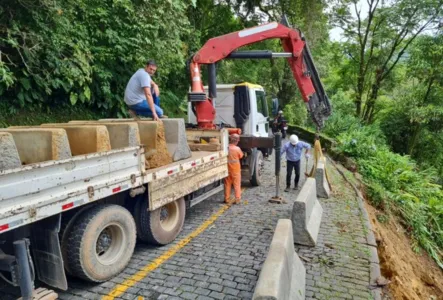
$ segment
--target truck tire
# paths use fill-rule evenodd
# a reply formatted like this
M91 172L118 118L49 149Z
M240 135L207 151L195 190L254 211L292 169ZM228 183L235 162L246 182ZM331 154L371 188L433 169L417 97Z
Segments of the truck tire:
M118 205L107 204L107 205L94 206L78 216L70 232L65 246L68 268L74 276L93 282L102 282L108 280L121 272L127 265L134 251L136 240L136 228L134 220L132 216L127 209Z
M261 151L257 151L257 157L255 161L255 165L253 174L251 179L250 182L252 186L260 186L261 184L261 179L262 167L264 162L263 155Z
M184 198L177 199L176 201L169 203L153 211L148 211L148 201L143 198L138 201L135 210L135 217L137 229L137 235L139 240L156 245L166 245L173 241L181 231L184 223L186 211L185 201Z

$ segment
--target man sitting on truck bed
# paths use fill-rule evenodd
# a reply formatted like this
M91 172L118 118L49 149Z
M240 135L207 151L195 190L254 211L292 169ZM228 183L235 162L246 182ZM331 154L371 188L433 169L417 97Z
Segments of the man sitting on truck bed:
M130 114L134 117L138 115L150 117L157 121L163 116L163 110L160 108L158 99L159 93L158 85L153 82L151 76L155 74L157 67L155 61L149 60L146 64L145 68L141 68L134 73L127 84L124 96L124 101L129 107ZM153 91L156 98L153 97ZM158 103L154 103L156 99Z
M237 134L232 134L229 138L228 168L228 176L225 180L225 198L224 202L228 204L231 203L230 198L231 190L231 186L234 185L235 197L235 203L239 204L241 200L241 167L240 160L243 156L243 152L237 145L241 137Z

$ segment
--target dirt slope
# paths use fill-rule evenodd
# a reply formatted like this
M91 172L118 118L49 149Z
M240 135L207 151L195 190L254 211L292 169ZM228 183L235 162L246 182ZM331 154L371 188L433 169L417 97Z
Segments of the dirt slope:
M384 276L391 281L384 292L388 292L389 298L394 299L415 299L419 300L438 299L443 299L443 272L433 260L422 250L420 254L415 253L411 247L412 243L411 239L407 236L403 228L393 216L388 222L380 223L377 219L378 210L366 203L366 208L371 220L378 245L378 250L381 266L381 271Z

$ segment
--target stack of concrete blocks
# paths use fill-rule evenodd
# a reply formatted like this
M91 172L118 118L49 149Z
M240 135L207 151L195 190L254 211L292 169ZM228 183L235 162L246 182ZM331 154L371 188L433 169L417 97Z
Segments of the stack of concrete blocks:
M134 121L134 119L102 119L98 121L103 122L136 122L139 124L158 124L160 131L164 132L164 138L168 152L171 157L173 161L177 161L189 158L192 156L191 150L187 142L186 131L185 124L183 119L168 119L162 119L162 122L148 121ZM160 139L158 144L163 143L163 139ZM142 140L142 144L145 144Z
M11 166L16 165L17 156L13 153L17 152L20 160L20 165L25 165L53 160L60 160L70 158L72 157L68 139L66 131L62 129L46 128L10 128L6 129L0 129L0 133L2 134L1 146L2 150L1 155L11 157L9 158L2 158L2 165L7 166ZM12 135L13 142L10 140Z
M281 300L300 300L305 299L305 291L306 271L304 265L295 251L293 239L292 224L291 220L287 219L280 219L277 224L267 257L264 263L256 285L253 297L254 300L266 300L270 299Z
M134 121L134 119L102 119L97 121L70 121L69 124L77 124L102 125L107 127L111 140L112 149L136 146L143 144L145 148L146 166L148 168L157 168L171 163L172 159L168 152L164 135L164 129L162 123L153 121Z
M160 128L163 127L164 135L168 151L171 156L173 161L177 161L181 160L186 159L192 156L191 150L188 145L187 140L185 124L183 119L162 119L162 123L151 121L146 121L140 120L134 121L134 119L100 119L99 122L134 122L148 124L160 124Z
M315 173L316 186L317 190L317 196L320 198L329 198L330 194L330 190L328 180L326 174L326 157L322 156L318 161Z
M117 149L136 146L140 145L140 136L138 126L136 123L122 123L112 122L110 123L94 121L71 121L68 123L62 125L67 126L86 126L84 125L102 126L106 127L109 136L111 148L112 150ZM41 126L47 126L56 125L58 124L44 124Z
M294 243L314 247L316 244L321 222L323 210L317 198L316 180L313 178L307 178L294 203L292 213L293 232L294 236Z
M2 148L6 147L4 156L1 160L1 165L5 168L16 164L16 157L12 154L15 150L19 155L22 165L50 160L68 158L73 156L107 151L114 149L143 145L145 146L145 155L148 168L156 168L193 156L187 142L184 119L166 119L161 122L149 121L136 121L132 119L105 119L97 121L73 121L66 123L43 124L39 127L19 126L1 130L5 132L11 130L10 135L2 134ZM14 148L5 145L14 144Z

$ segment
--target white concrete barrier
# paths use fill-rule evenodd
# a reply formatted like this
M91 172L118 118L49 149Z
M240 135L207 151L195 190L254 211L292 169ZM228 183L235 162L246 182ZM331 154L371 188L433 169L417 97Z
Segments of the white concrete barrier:
M292 213L292 219L294 239L294 243L309 246L315 246L316 244L321 222L323 210L317 198L316 180L313 178L307 178L294 203Z
M280 219L277 224L267 257L263 265L253 296L253 300L267 300L271 299L280 300L300 300L305 299L305 292L306 270L302 262L296 253L294 248L292 226L291 220L287 219Z
M70 158L72 157L66 130L62 129L27 127L13 127L5 129L0 129L0 132L7 132L11 134L14 140L15 145L19 155L22 166L23 165L53 160L58 160Z
M322 157L318 160L317 167L315 173L316 185L317 193L317 197L324 198L329 198L330 194L330 190L328 181L326 175L326 157Z
M51 124L42 124L41 127L44 128L60 128L65 130L67 134L72 155L74 156L95 153L100 152L111 151L111 145L109 136L109 132L105 126L86 125L78 124L80 125L62 124L53 123Z
M0 132L0 170L17 168L21 166L19 155L12 136L10 133L4 132Z
M165 135L168 151L172 157L173 161L177 161L181 160L186 159L192 156L191 150L187 142L186 130L185 126L184 119L164 119L162 120L164 127Z
M68 126L89 126L93 125L98 126L106 126L107 130L108 130L111 147L112 150L121 148L137 146L141 144L140 140L140 136L138 126L135 122L129 123L131 122L108 122L110 123L95 121L70 121L69 123L57 124L58 123L44 124L40 125L45 127L52 126L61 126L59 125Z

